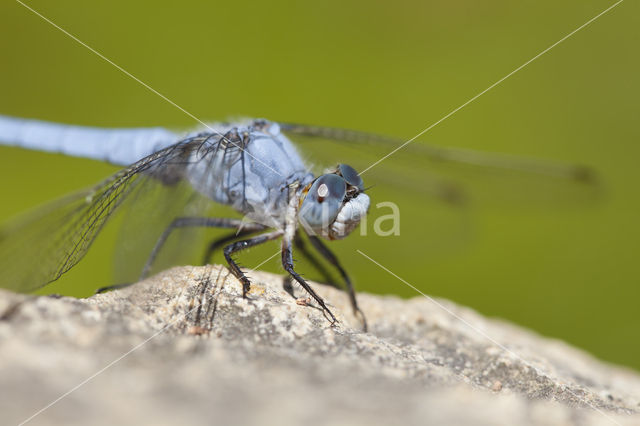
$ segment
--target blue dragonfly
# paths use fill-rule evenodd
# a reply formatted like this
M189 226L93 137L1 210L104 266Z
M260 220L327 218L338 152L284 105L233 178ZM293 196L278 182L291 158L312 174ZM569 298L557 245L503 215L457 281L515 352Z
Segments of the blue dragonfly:
M22 292L32 291L60 278L83 258L104 226L115 213L126 208L137 215L141 227L156 222L162 222L161 230L154 230L154 244L140 272L140 278L147 277L170 235L179 229L207 227L233 229L231 233L215 240L209 246L204 260L209 260L214 250L221 248L231 273L241 282L244 298L250 290L250 281L234 258L239 251L281 238L281 262L286 272L312 297L333 324L336 318L325 302L294 268L293 251L296 247L303 255L313 256L305 241L338 271L347 290L354 313L359 316L366 329L366 320L358 305L351 279L338 259L322 240L340 240L354 231L368 213L370 200L362 178L354 168L346 164L340 164L316 176L302 158L289 137L307 137L384 146L397 146L403 141L358 131L254 119L231 123L212 124L209 128L183 134L162 128L109 129L52 123L36 120L0 116L0 144L104 161L124 168L96 185L53 202L0 228L0 287ZM593 173L586 167L559 165L537 160L506 158L468 150L417 145L409 148L421 155L440 161L503 169L512 169L585 182L592 181ZM210 216L211 206L226 205L243 215L243 219ZM439 194L450 201L459 198L449 185L438 189ZM24 259L37 259L37 267L26 267ZM134 235L142 231L137 227L132 231Z

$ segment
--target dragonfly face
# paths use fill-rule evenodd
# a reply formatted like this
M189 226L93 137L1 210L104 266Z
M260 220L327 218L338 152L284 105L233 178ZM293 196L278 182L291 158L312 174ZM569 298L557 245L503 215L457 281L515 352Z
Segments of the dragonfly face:
M369 197L364 192L364 184L360 176L351 166L340 164L334 171L320 176L306 187L303 191L303 197L298 215L299 221L308 234L319 235L330 240L342 239L354 230L368 211L370 202Z

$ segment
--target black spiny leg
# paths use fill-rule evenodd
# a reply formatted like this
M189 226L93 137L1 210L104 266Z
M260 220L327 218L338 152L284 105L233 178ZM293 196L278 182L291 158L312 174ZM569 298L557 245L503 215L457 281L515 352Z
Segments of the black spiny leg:
M247 248L255 246L280 237L282 235L282 231L276 231L264 234L245 240L235 242L226 246L223 251L231 272L239 280L240 280L243 286L243 296L244 298L250 289L250 281L242 271L237 263L233 260L232 255L237 252Z
M300 232L296 232L293 243L297 253L299 253L311 263L312 267L318 271L322 276L324 282L340 290L344 290L345 289L336 282L335 282L334 278L318 258L312 250L311 250L303 239Z
M242 228L235 232L219 238L212 241L209 245L204 255L202 264L205 265L210 264L213 258L213 254L218 248L222 247L228 243L241 238L246 237L259 231L265 229L265 227L261 227L260 229L256 229L256 228L252 226L248 228Z
M364 331L368 330L367 329L366 319L363 312L360 309L357 304L354 288L350 279L344 268L341 265L338 259L322 241L316 236L309 236L309 240L317 251L330 263L338 270L341 276L346 283L349 296L353 311L355 315L361 314L360 315L362 319Z
M294 271L293 260L291 248L291 241L286 238L283 238L282 253L282 264L284 268L315 300L320 305L324 312L329 315L332 325L336 323L337 320L330 310L329 310L324 301L311 287L299 274Z
M251 229L257 231L264 228L265 226L251 223L247 224L238 219L224 218L190 217L181 217L173 220L169 226L165 230L156 243L141 273L140 279L144 279L148 275L153 263L170 234L174 229L186 227L208 227L231 228L236 228Z

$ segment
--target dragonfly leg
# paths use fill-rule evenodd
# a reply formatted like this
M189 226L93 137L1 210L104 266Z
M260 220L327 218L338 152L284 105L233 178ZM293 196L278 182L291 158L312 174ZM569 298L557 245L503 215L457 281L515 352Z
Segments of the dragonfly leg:
M308 294L312 296L322 309L326 318L327 314L332 325L338 321L328 308L323 300L299 274L294 269L292 253L292 245L295 239L297 229L298 211L300 201L299 182L295 182L289 186L289 202L287 208L285 219L285 224L283 232L281 255L282 264L284 268L296 282L297 282L306 290Z
M232 257L233 254L237 252L266 242L277 238L282 235L282 231L275 231L264 234L248 239L234 242L224 247L223 251L231 272L239 280L240 280L243 286L243 297L246 297L246 295L250 289L250 281L246 275L242 271L239 266Z
M286 232L282 244L282 264L284 268L291 276L298 283L312 296L322 309L330 318L331 324L336 324L337 320L330 310L329 310L324 301L312 288L294 269L291 245L292 245L291 239L287 237Z
M245 227L241 228L237 231L227 235L214 240L210 243L204 255L202 264L206 265L211 263L214 253L218 248L222 247L226 244L235 240L248 236L266 228L263 226L260 227L251 227L247 228Z
M241 219L223 218L191 217L180 217L173 220L169 226L164 231L157 241L146 262L140 276L140 280L147 277L155 260L167 239L174 229L187 227L207 227L230 228L239 228L260 230L264 228L263 225L248 223L243 223ZM257 225L261 228L256 228Z
M355 315L360 315L363 325L364 332L367 330L367 324L365 314L358 308L354 287L347 273L340 263L338 259L332 251L316 236L309 236L309 239L314 248L331 264L338 270L346 284L352 308Z
M322 275L324 282L336 288L342 289L342 287L336 282L331 274L325 266L315 255L315 253L311 251L306 243L303 239L300 232L297 232L294 238L293 244L296 250L296 253L299 253L310 262L313 267Z

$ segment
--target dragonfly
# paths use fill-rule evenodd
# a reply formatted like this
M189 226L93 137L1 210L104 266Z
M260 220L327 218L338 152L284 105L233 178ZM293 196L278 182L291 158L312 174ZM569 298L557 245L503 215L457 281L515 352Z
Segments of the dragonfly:
M353 232L369 211L370 199L362 177L352 166L341 163L316 176L303 159L291 138L300 136L364 144L401 145L403 140L354 130L252 119L230 123L213 124L208 128L183 134L163 128L100 128L62 124L0 115L0 144L104 161L124 168L96 185L54 201L0 228L0 286L17 292L30 292L59 279L83 258L104 226L117 212L127 208L138 224L127 233L134 239L158 217L162 218L162 230L155 233L155 242L139 275L140 280L147 277L170 236L178 230L205 228L231 229L231 233L215 240L208 246L205 261L216 249L221 249L230 271L242 284L242 296L246 298L252 283L235 258L240 251L271 241L281 240L280 256L283 268L317 303L332 325L338 321L325 302L296 270L293 256L294 248L306 256L313 256L304 240L309 242L312 249L336 269L348 294L353 313L360 318L366 330L366 317L358 305L355 289L347 271L325 242L343 239ZM420 145L413 148L432 159L499 168L518 169L582 181L591 180L592 172L585 167L485 155L473 151ZM242 219L209 215L211 206L227 206L241 214ZM24 259L38 259L35 267L25 267Z

